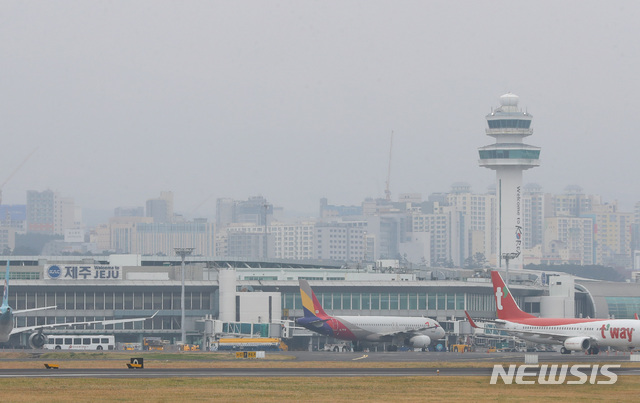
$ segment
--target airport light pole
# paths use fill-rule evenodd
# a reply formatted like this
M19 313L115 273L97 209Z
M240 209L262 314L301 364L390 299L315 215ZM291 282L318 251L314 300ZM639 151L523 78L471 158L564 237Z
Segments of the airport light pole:
M507 289L509 286L509 260L511 260L516 258L521 254L519 253L504 253L503 252L502 257L505 261L506 265L506 283Z
M186 339L185 316L185 257L191 254L195 248L174 248L175 254L181 256L181 339L183 347L186 343Z

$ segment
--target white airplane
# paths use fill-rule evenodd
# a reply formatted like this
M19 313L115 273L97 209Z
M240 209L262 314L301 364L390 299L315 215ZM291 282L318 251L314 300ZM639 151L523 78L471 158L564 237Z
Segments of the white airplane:
M396 350L399 345L425 349L434 341L445 337L445 332L436 320L420 317L374 316L331 316L325 313L307 281L301 279L299 280L304 317L296 319L296 324L323 335L357 343L364 342L390 342L392 347L390 350Z
M14 316L22 313L56 308L56 306L19 310L14 311L8 304L9 282L9 275L10 271L9 262L7 262L6 276L5 278L2 304L0 307L0 343L8 342L11 335L31 331L37 331L29 337L29 343L32 348L40 348L47 342L47 336L42 333L43 329L47 328L62 327L78 325L101 324L106 325L142 321L153 318L158 312L154 313L151 317L109 320L78 322L61 323L20 327L14 328Z
M551 344L562 345L561 354L569 354L573 351L584 351L590 354L598 354L601 347L611 347L617 350L629 351L640 347L640 320L617 319L589 319L567 318L538 318L521 310L498 272L493 270L491 274L498 319L490 321L496 323L496 330L501 330L525 340L540 344ZM472 327L479 328L467 312L464 311Z

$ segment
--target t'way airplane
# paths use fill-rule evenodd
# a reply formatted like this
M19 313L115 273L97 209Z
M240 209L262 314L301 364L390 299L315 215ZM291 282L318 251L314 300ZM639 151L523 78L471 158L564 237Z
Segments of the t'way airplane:
M29 343L32 348L40 348L47 342L47 336L42 333L42 329L47 328L94 324L101 324L106 325L142 321L153 318L158 312L154 313L151 317L109 320L78 322L61 323L31 326L14 328L14 315L29 312L48 309L55 309L56 306L19 310L15 311L8 305L9 285L9 274L10 272L9 261L7 265L2 304L0 307L0 343L9 341L10 336L14 334L30 331L38 331L29 336Z
M397 350L398 345L403 345L416 348L427 349L431 342L444 337L445 332L436 320L420 317L374 316L330 316L325 313L307 281L300 278L299 282L304 313L304 317L296 319L296 324L323 335L354 342L358 350L358 343L365 342L391 342L390 351Z
M628 351L640 347L640 321L636 320L616 319L545 318L539 318L521 310L498 272L492 270L491 275L498 319L490 321L496 323L496 330L501 330L525 340L541 344L561 344L561 354L569 354L573 351L584 351L590 354L598 354L601 347L611 347L618 350ZM472 327L479 328L467 312L464 311Z

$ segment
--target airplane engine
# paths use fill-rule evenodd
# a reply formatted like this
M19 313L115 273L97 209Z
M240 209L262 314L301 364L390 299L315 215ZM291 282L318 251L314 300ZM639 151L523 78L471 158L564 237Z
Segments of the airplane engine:
M41 349L46 344L47 340L47 336L40 332L35 332L37 333L34 333L30 336L28 341L30 346L35 349Z
M426 348L431 344L431 340L429 336L423 335L416 335L418 336L414 336L409 339L409 343L412 347L417 348Z
M563 345L567 350L572 351L577 351L588 350L593 346L589 337L572 337L567 339L566 339Z

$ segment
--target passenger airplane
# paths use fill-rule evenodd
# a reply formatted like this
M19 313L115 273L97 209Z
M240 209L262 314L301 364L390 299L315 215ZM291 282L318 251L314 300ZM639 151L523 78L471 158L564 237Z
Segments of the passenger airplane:
M374 316L338 316L332 317L325 313L307 281L299 279L304 317L296 319L296 323L308 329L323 335L354 342L357 350L362 342L392 342L389 351L397 350L398 345L404 345L425 350L433 341L444 337L445 332L436 320L420 317Z
M54 306L14 311L8 304L9 282L9 275L10 271L9 262L7 262L6 276L5 278L2 304L0 307L0 343L9 341L11 335L28 331L38 331L29 337L29 343L32 348L40 348L47 342L47 336L42 333L42 329L46 328L61 327L77 325L100 324L106 325L142 321L153 318L157 313L147 318L137 318L79 322L60 323L14 328L14 315L29 312L57 308Z
M496 323L496 330L501 330L525 340L541 344L555 344L562 345L561 354L569 354L573 351L584 351L590 354L598 354L601 347L611 347L617 350L628 351L640 347L640 321L623 319L590 319L568 318L538 318L521 310L498 272L493 270L491 274L498 319L490 321ZM464 311L472 327L479 328L467 312Z

